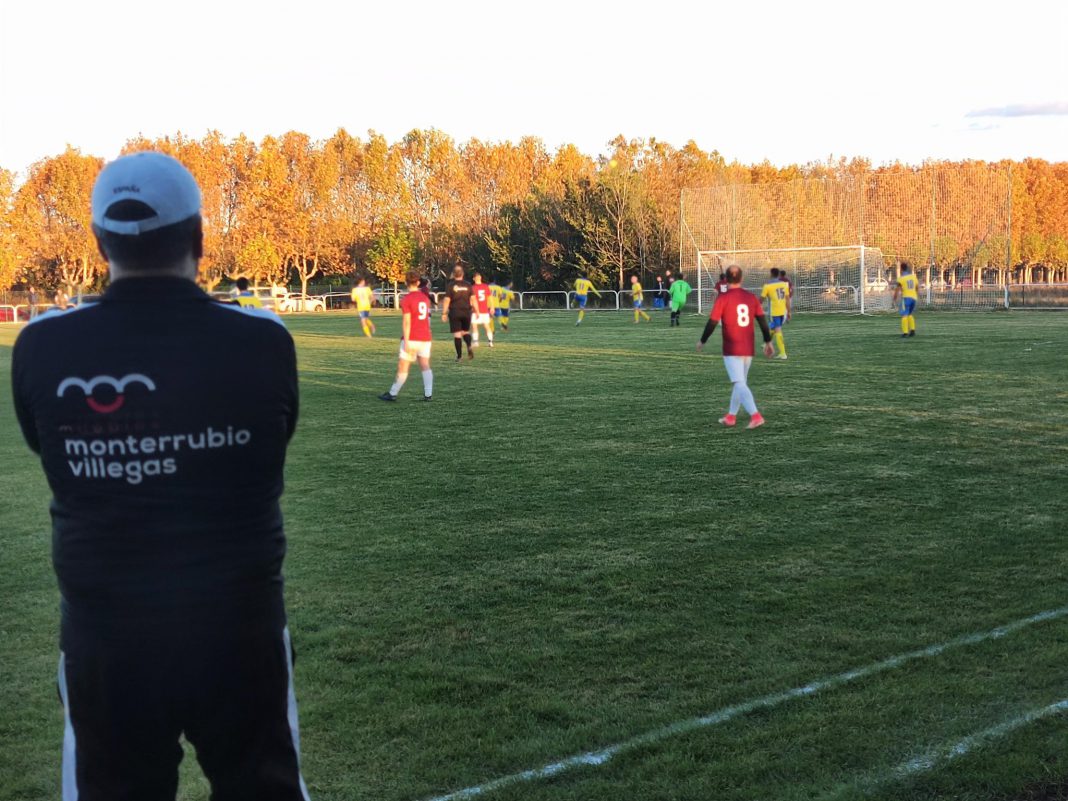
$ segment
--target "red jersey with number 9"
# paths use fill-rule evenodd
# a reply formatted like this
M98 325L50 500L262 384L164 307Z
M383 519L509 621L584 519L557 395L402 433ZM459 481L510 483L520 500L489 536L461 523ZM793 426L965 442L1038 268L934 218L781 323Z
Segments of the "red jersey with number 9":
M735 287L717 296L710 316L711 320L721 325L724 356L754 356L754 330L757 326L755 318L764 316L762 304L755 295L739 287Z
M428 342L432 340L430 325L431 302L428 296L421 291L415 290L404 296L400 305L403 314L411 314L409 341L420 342Z

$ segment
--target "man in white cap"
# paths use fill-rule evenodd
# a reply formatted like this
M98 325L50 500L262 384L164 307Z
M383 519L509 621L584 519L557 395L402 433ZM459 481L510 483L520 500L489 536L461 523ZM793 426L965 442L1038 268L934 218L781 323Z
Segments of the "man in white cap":
M59 687L66 714L62 776L64 801L154 801L175 798L183 734L193 744L215 800L254 799L307 800L301 772L290 638L286 622L281 569L286 547L279 502L286 448L297 421L298 395L294 341L272 312L216 302L194 284L202 246L199 187L188 171L169 155L147 152L124 156L103 168L92 194L92 225L101 253L109 264L111 283L99 302L65 314L44 314L25 327L14 346L12 373L16 414L28 445L39 454L52 491L53 559L61 596Z

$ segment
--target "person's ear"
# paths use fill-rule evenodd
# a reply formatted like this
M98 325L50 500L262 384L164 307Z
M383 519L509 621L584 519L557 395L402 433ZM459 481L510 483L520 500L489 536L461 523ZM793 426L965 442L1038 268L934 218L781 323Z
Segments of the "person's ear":
M203 225L202 218L198 218L195 227L193 235L192 252L194 257L198 262L203 256Z
M94 239L99 255L101 256L105 263L109 263L109 258L104 248L100 237L96 231L96 230L94 225L93 232Z

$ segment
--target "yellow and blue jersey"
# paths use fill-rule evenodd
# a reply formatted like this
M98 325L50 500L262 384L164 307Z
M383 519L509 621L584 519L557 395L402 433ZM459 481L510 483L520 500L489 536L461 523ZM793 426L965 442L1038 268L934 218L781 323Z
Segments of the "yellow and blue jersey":
M788 309L787 301L790 296L789 284L784 281L773 281L765 284L761 293L761 298L769 299L770 303L770 317L785 317Z
M590 291L599 296L599 295L592 282L584 278L578 278L575 283L575 292L578 297L585 297Z
M900 276L897 280L897 285L901 292L902 297L906 299L910 299L914 301L918 300L918 280L915 274L910 273Z
M508 310L512 301L515 297L516 293L512 290L504 287L499 287L498 290L497 304L499 309Z
M235 299L238 305L243 307L264 308L261 300L249 291L238 295Z
M357 310L361 312L370 311L372 307L373 295L371 288L366 286L357 287L352 290L351 297L356 306Z
M492 314L498 306L502 288L498 285L492 283L489 285L490 289L490 293L488 301L488 308Z

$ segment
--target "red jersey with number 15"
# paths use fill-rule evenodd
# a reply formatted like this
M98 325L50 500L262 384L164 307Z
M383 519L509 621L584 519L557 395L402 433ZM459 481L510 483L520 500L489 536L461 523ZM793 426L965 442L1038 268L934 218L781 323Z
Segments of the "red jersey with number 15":
M754 330L757 325L754 318L764 316L762 304L755 295L739 287L734 287L717 297L710 315L711 320L721 325L724 356L754 356Z
M404 296L400 303L402 314L410 314L411 318L409 334L409 340L415 342L428 342L432 340L430 325L431 302L429 297L421 291L415 290Z

